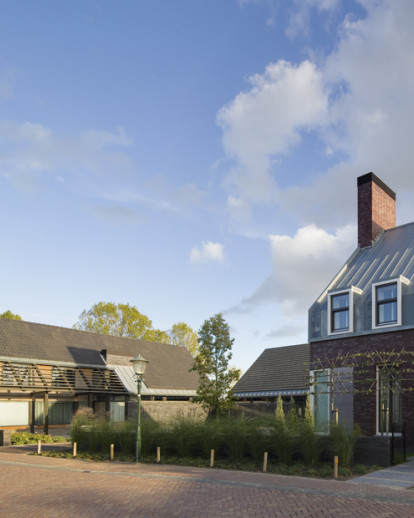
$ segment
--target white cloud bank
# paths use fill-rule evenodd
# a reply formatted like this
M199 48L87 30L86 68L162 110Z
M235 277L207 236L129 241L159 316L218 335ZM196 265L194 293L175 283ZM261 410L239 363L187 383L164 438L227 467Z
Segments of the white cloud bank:
M274 323L280 330L297 329L296 317L302 311L302 323L306 324L308 308L342 265L356 245L356 177L373 170L399 194L398 214L407 215L412 220L411 206L404 199L414 197L414 147L411 142L414 131L414 33L411 28L414 17L414 2L407 0L359 0L359 4L365 12L359 19L347 14L336 28L337 43L330 54L296 63L281 61L270 64L263 73L251 77L248 91L240 93L218 112L218 123L222 129L223 148L235 164L226 173L225 184L228 190L229 209L235 219L255 213L246 209L269 201L289 223L290 229L299 228L294 236L274 235L270 237L272 272L257 290L232 309L236 311L250 311L267 301L277 303L280 321ZM283 169L279 167L290 153L301 154L301 146L311 133L330 158L328 165L306 177L306 166L284 184L277 178ZM311 8L317 13L337 8L341 2L309 0L295 3L297 10L296 25L300 26ZM292 16L292 37L295 30Z
M283 60L268 66L263 75L257 74L249 79L252 87L249 91L238 94L234 100L220 110L216 120L223 130L223 144L228 155L236 160L237 165L231 172L227 181L230 186L234 185L241 194L255 202L269 201L275 194L276 185L269 171L272 156L285 153L302 139L299 131L309 129L323 123L326 117L328 105L328 97L324 90L323 78L315 65L307 61L295 66Z
M224 262L224 246L217 242L206 241L205 243L203 240L201 247L193 247L190 254L190 263L194 264L210 262Z
M414 17L414 3L407 0L360 0L360 4L366 11L366 15L358 20L346 15L337 28L338 43L329 55L314 60L308 59L298 64L281 60L268 66L265 71L250 78L248 90L240 93L218 112L217 121L222 130L223 148L235 164L227 173L225 181L230 197L240 199L239 203L260 203L271 201L296 214L297 205L292 201L290 207L284 200L286 192L278 189L279 164L291 153L301 154L301 143L305 141L309 132L313 132L328 156L341 157L332 160L330 168L314 173L309 184L296 189L295 194L306 199L316 183L323 179L329 183L332 176L342 185L341 179L347 177L350 187L345 194L348 205L354 190L354 177L372 170L396 189L414 189L414 180L411 174L414 152L411 142L414 126L414 104L412 100L414 85L414 34L411 21ZM318 2L310 0L297 9L327 10L335 8L339 3L334 1ZM311 213L307 219L302 209L302 223L308 224L314 221ZM347 210L347 218L352 212L344 206L340 208ZM298 171L299 177L306 171Z

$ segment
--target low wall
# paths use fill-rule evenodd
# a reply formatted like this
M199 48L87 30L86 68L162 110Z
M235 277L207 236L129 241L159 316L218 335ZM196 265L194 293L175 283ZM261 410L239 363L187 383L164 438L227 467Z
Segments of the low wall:
M11 444L11 430L0 430L0 446L10 446Z
M201 405L187 401L144 401L141 402L142 418L149 418L158 421L171 419L176 416L180 416L197 419L201 419L206 417L206 412L202 409ZM128 401L128 418L130 419L136 417L137 413L137 403L134 401Z
M354 455L354 464L375 465L382 467L389 467L391 464L391 437L379 437L373 436L371 437L357 437L356 439Z

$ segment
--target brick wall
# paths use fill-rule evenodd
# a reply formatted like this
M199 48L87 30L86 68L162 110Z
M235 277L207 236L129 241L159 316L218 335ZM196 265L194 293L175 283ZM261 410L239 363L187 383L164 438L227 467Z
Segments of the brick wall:
M403 349L414 353L414 330L400 331L381 333L345 338L339 338L311 343L310 352L310 363L311 369L316 369L324 366L328 368L330 362L335 363L335 359L344 357L348 354L352 356L356 354L376 351L381 352L396 352ZM361 373L356 364L354 368L354 376L355 388L363 389L361 394L355 391L353 396L354 418L354 423L360 425L363 435L376 435L376 408L377 402L375 389L376 365L373 364L366 372ZM414 389L414 374L408 380L408 374L402 381L402 416L407 426L407 442L414 447ZM373 392L367 395L366 391L372 384ZM409 356L408 361L414 362L414 357Z
M370 246L372 242L382 231L396 226L396 216L395 193L390 189L379 179L373 173L369 173L358 178L358 242L361 247Z

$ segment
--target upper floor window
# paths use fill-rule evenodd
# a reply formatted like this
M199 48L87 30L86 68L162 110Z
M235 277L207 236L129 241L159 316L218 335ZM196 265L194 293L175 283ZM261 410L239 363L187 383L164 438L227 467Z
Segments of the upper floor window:
M331 298L331 328L332 332L340 331L349 330L349 293L340 293L342 294L332 295Z
M353 297L354 293L361 293L360 289L352 287L348 290L337 292L333 292L328 295L328 334L333 334L353 331Z
M401 276L400 278L383 283L375 283L372 287L373 292L372 293L372 314L373 328L377 328L390 326L401 325L402 321L402 301L401 297L402 293L401 284L403 283L408 284L408 280Z
M392 283L390 284L376 287L376 324L379 325L388 324L397 322L397 283Z

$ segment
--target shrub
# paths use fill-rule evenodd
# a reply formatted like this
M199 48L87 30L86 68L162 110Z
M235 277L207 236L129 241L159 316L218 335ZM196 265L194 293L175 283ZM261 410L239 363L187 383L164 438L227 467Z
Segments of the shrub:
M300 452L307 463L311 464L313 466L318 463L320 456L320 448L319 439L315 432L315 427L313 415L311 407L309 395L308 394L306 401L305 412L304 419L299 424L298 428Z
M50 434L36 434L38 433L33 434L28 432L12 432L11 435L11 445L37 444L39 440L43 443L47 443L66 442L66 438L59 436L52 437Z
M294 444L295 438L290 432L287 426L283 409L283 402L281 396L279 396L275 414L275 422L274 426L275 432L275 451L279 461L283 464L289 464L291 463L294 450Z
M197 456L197 437L199 430L199 422L192 418L185 418L180 415L172 419L169 424L169 428L171 433L172 446L179 456L184 457Z
M331 423L330 432L330 437L332 441L333 455L338 456L339 464L345 468L349 468L351 465L354 452L355 440L355 436L350 432L343 426L339 424Z
M219 451L223 444L222 421L221 419L208 419L204 422L198 421L194 430L198 450L201 455L206 458L209 458L211 450L215 450L216 454L219 454Z
M232 419L231 418L220 420L223 436L223 453L233 461L239 461L244 457L246 452L248 439L252 434L253 427L251 421L242 417L238 418Z

